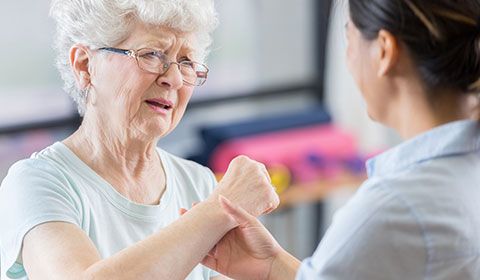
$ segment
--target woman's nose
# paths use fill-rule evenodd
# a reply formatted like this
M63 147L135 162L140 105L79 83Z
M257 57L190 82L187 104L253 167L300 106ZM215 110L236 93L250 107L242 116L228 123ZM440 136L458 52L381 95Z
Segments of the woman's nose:
M167 87L171 89L177 89L183 86L183 77L178 64L176 63L170 63L165 73L159 75L156 81L159 86Z

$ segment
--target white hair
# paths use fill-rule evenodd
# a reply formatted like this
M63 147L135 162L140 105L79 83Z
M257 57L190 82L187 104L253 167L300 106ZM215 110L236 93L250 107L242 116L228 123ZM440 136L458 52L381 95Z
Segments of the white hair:
M56 35L54 42L54 47L57 55L56 64L64 83L64 88L77 104L79 113L83 115L85 111L85 103L82 92L77 86L69 60L69 50L75 44L79 43L94 48L114 46L126 39L137 22L159 26L165 26L182 32L195 33L197 42L198 61L203 62L207 56L211 42L211 34L217 25L217 16L214 6L213 0L52 0L50 15L56 22L57 26Z

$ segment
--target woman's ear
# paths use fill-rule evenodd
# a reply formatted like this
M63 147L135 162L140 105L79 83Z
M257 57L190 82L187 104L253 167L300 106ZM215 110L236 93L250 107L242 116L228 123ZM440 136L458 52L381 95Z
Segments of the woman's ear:
M388 31L382 29L379 31L377 39L378 49L378 72L377 74L379 77L384 76L389 73L392 69L397 64L399 56L399 47L397 39Z
M70 64L71 64L77 83L80 89L85 89L91 84L89 65L91 61L91 54L89 48L83 45L77 44L72 46L69 53Z

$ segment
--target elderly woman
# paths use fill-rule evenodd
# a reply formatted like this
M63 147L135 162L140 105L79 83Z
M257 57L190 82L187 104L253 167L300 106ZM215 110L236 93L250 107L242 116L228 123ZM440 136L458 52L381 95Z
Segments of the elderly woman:
M278 198L271 186L264 166L243 157L235 159L218 187L213 174L206 168L174 156L156 147L159 140L173 130L182 118L195 86L201 86L207 78L208 68L203 64L212 31L217 22L212 0L115 1L111 0L53 0L50 13L57 22L56 49L58 53L58 66L67 90L77 103L80 112L84 117L81 127L71 136L12 166L0 189L0 229L2 279L186 279L208 279L221 276L198 264L218 240L236 224L220 210L218 197L225 197L240 205L256 216L271 210L278 204ZM188 208L197 201L204 201L180 218L179 208Z

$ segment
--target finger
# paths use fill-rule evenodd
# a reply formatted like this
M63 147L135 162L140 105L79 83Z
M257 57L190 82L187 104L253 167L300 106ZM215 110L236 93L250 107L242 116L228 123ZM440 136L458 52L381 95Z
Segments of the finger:
M250 223L254 223L257 219L255 217L251 215L242 208L234 205L225 197L221 195L220 194L219 199L220 203L223 209L240 225L245 225Z
M276 194L275 192L274 197L274 207L277 208L280 204L281 200L280 202L280 198L277 192Z
M186 213L187 211L188 213L188 210L184 208L180 208L179 211L180 215L182 215Z
M272 204L274 203L270 203L269 206L270 207L266 210L265 211L263 214L268 214L272 212L272 211L276 209L276 207Z
M267 178L268 182L271 183L272 181L270 174L269 174L267 169L264 169L264 173Z
M230 169L232 167L237 165L238 164L244 164L252 160L248 157L244 155L240 155L234 158L234 159L230 161L228 169Z
M265 175L270 183L271 183L271 177L266 166L265 165L265 164L258 162L259 165L261 170Z
M277 192L275 191L272 195L272 196L270 200L270 204L275 208L277 208L279 206L280 202L280 198ZM275 186L274 189L275 190L276 190Z
M272 212L278 207L280 203L280 199L277 193L275 193L273 197L270 201L272 201L268 204L268 208L262 213L264 214L268 214Z

